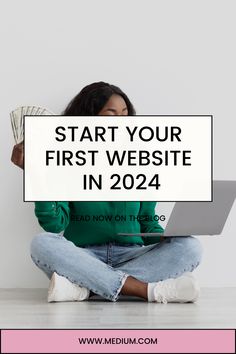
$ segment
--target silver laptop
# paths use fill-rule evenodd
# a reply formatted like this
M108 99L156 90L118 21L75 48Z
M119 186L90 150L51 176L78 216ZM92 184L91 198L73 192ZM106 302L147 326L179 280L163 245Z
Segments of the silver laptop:
M118 233L118 235L129 236L173 236L204 235L216 235L221 234L233 204L236 197L236 181L213 181L213 202L176 202L168 221L164 233Z

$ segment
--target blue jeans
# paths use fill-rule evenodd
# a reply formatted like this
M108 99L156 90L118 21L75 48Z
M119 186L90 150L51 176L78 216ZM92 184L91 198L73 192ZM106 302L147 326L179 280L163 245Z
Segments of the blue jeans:
M119 244L115 242L111 242L100 245L90 245L79 247L72 242L68 240L61 234L47 232L43 232L35 236L30 245L31 257L35 264L50 278L54 272L69 279L70 281L86 288L108 300L113 301L117 301L122 287L127 277L131 276L143 282L156 282L170 278L176 278L188 271L192 271L199 265L202 255L202 247L199 239L191 236L173 237L169 237L158 243L144 246L139 244Z

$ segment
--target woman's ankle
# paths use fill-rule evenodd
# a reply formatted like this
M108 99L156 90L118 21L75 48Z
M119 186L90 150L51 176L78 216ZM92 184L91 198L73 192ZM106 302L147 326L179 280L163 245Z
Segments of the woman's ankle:
M134 296L140 297L146 300L148 299L147 288L148 288L148 284L141 281L137 279L132 277L133 276L128 276L121 290L121 294L123 295Z

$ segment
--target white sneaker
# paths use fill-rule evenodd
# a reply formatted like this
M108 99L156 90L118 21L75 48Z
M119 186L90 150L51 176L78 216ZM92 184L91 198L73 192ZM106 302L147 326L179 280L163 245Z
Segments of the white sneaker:
M54 272L51 278L48 291L48 296L47 301L50 302L71 301L81 301L89 298L89 294L90 292L87 288L83 287L80 286L71 282L66 278L57 274L58 273Z
M153 293L154 301L159 303L178 302L182 303L191 302L195 302L200 294L200 288L197 282L192 273L188 272L177 278L173 279L169 279L155 283L156 285L153 289Z

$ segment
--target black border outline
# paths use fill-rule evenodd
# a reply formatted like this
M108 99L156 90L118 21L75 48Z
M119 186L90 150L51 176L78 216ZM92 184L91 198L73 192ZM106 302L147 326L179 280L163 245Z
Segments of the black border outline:
M74 330L78 331L91 330L97 331L104 330L108 331L112 330L121 331L125 330L146 331L154 330L163 331L200 331L198 330L205 331L213 331L211 330L218 331L234 331L234 346L235 348L234 353L236 353L236 329L232 328L166 328L160 328L162 329L156 328L80 328L49 328L51 329L43 328L31 328L33 329L27 328L1 328L0 331L0 353L4 353L2 350L2 332L5 331L18 330L16 331L27 330L31 331L40 330L47 331L54 330L58 330L69 331ZM189 353L199 354L201 354L200 353L193 350ZM145 353L150 354L155 352L142 351L144 352L139 352L141 353ZM177 351L175 352L165 352L165 354L178 353ZM113 351L112 353L121 354L125 352L115 352ZM51 354L57 354L59 353L53 352L48 352ZM18 352L10 352L13 354L18 354ZM33 353L37 353L41 354L40 352L36 351ZM85 352L88 353L94 353L94 351L92 352ZM81 353L83 352L79 352L77 353Z
M169 202L213 202L213 115L206 114L206 115L173 115L146 115L142 114L144 115L138 115L130 116L130 117L143 117L147 116L150 117L211 117L211 134L210 138L211 160L211 200L186 200L188 201L182 200L167 200L157 201L158 203ZM27 203L28 202L40 202L42 201L32 200L25 200L25 156L24 154L24 159L23 180L23 202ZM24 115L23 119L24 135L24 139L23 143L24 147L24 152L25 150L25 117L32 117L29 115ZM64 115L43 115L39 117L61 117ZM97 202L97 200L93 201L94 200L79 200L79 202ZM45 200L42 202L55 202L55 200ZM102 200L102 202L110 202L115 200ZM141 200L129 200L129 202L136 202ZM70 202L77 202L77 200L73 200ZM114 115L114 117L119 117L121 116ZM99 117L108 117L103 115ZM129 117L128 115L124 117ZM145 201L148 202L152 202L150 201ZM76 117L78 116L74 116L72 117ZM85 117L87 116L82 116Z

